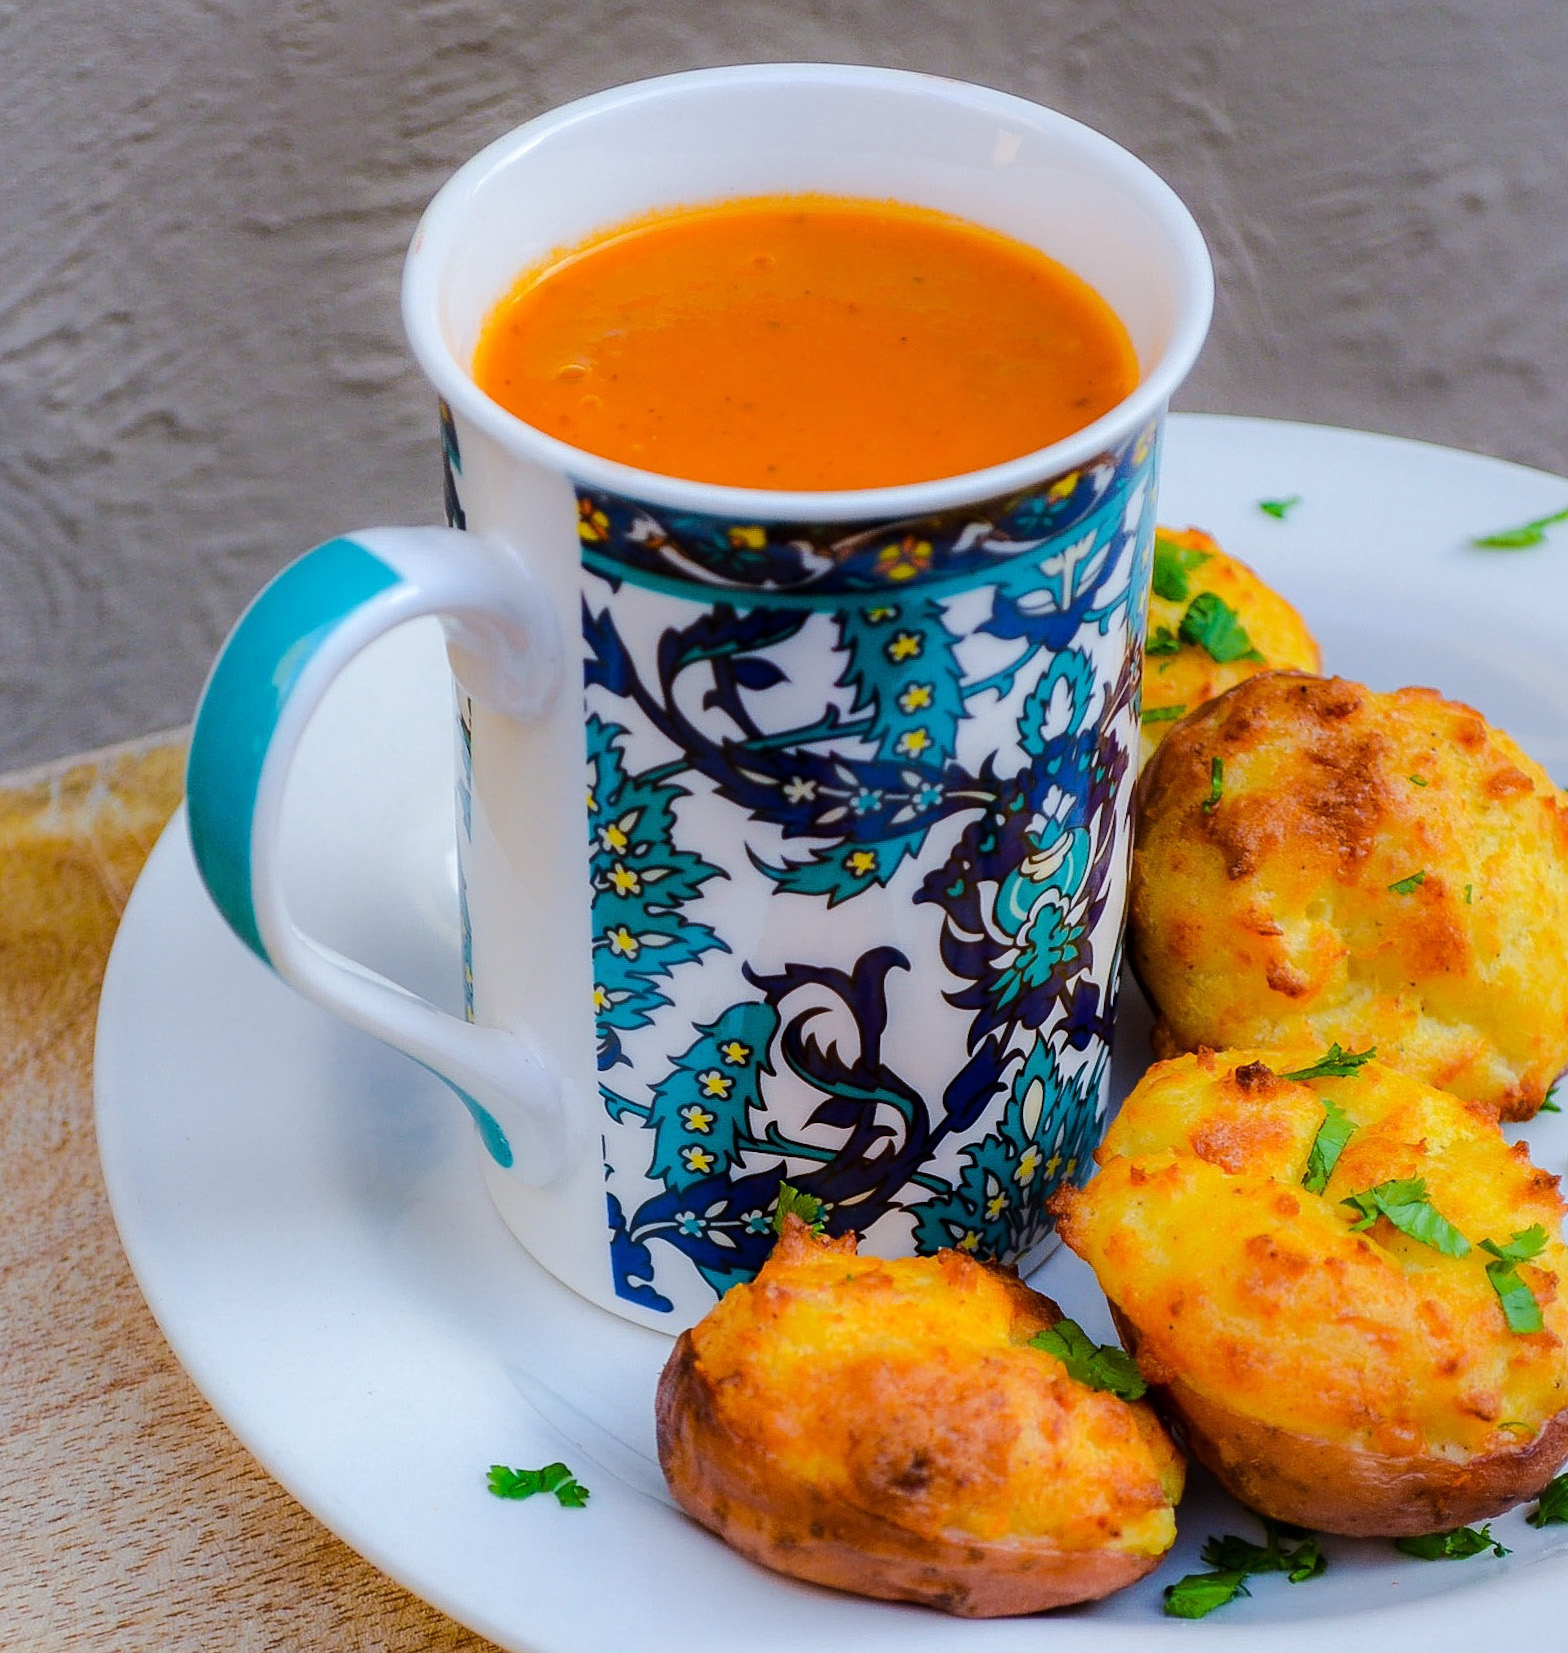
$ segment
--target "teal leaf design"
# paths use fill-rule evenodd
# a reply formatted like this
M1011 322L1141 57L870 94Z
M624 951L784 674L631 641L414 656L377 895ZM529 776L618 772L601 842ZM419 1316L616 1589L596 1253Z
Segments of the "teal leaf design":
M845 608L838 621L841 647L847 658L839 683L854 690L853 714L872 714L868 738L876 741L878 758L941 769L953 753L958 725L964 714L959 671L954 658L954 639L943 624L941 603L931 598L910 598L901 601Z
M696 1028L698 1036L654 1091L647 1122L657 1134L648 1176L672 1189L684 1188L710 1177L727 1175L738 1165L748 1143L747 1124L750 1109L762 1109L762 1078L773 1072L767 1053L779 1024L778 1012L766 1002L747 1002L728 1007L714 1023Z
M595 1013L601 1031L642 1027L668 998L658 985L677 967L725 945L710 927L690 920L681 911L720 870L675 843L674 801L686 794L684 788L657 775L633 776L626 771L620 743L626 731L592 714L587 723L588 784L587 801L593 907Z
M1021 1254L1042 1239L1050 1226L1044 1203L1059 1184L1086 1174L1098 1128L1099 1104L1106 1057L1104 1052L1076 1076L1066 1076L1047 1041L1035 1041L1017 1072L998 1131L963 1148L965 1165L956 1188L912 1208L917 1250L924 1255L949 1246L986 1258Z
M1026 700L1018 721L1021 747L1032 757L1041 757L1052 740L1075 734L1083 727L1091 709L1095 678L1093 662L1085 651L1066 649L1055 656Z
M964 708L953 638L943 625L941 605L936 600L913 597L846 608L838 617L839 643L845 662L838 683L853 690L851 716L860 720L860 737L875 744L874 763L898 765L890 796L904 800L897 827L861 832L813 849L806 859L773 865L753 855L753 863L784 892L825 898L833 907L874 886L885 886L902 862L920 852L941 799ZM846 784L860 779L857 771L845 769Z
M923 825L916 830L879 841L859 843L850 841L812 851L808 860L772 866L753 854L753 863L785 892L826 897L831 908L875 885L885 885L902 861L918 852L930 827Z
M1101 580L1120 524L1119 515L1101 520L1100 516L1085 522L1082 531L1067 542L1051 542L1040 555L1020 554L1007 559L995 569L998 598L1027 603L1031 609L1061 613L1072 612Z

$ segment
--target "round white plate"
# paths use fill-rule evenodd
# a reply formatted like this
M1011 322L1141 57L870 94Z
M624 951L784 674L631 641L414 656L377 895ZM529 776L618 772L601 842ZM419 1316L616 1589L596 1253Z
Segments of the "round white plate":
M1568 1527L1531 1530L1516 1511L1493 1525L1512 1556L1431 1563L1399 1557L1387 1543L1328 1540L1329 1573L1303 1586L1272 1576L1198 1627L1161 1616L1160 1587L1195 1568L1204 1538L1227 1530L1258 1537L1253 1520L1195 1475L1176 1552L1152 1579L1100 1606L1031 1620L972 1623L800 1586L752 1566L679 1515L665 1499L653 1455L652 1394L668 1341L587 1307L529 1262L487 1205L468 1122L435 1080L294 998L227 933L198 889L180 816L155 850L127 910L104 983L96 1062L98 1136L110 1197L132 1267L173 1349L216 1409L268 1469L330 1528L405 1586L506 1648L543 1653L723 1653L765 1645L866 1650L1137 1649L1216 1638L1279 1650L1397 1642L1433 1653L1557 1635L1568 1608ZM1568 481L1469 455L1375 436L1260 421L1187 416L1170 423L1161 521L1205 527L1297 602L1324 645L1326 669L1382 687L1425 682L1478 706L1564 780L1568 775L1568 525L1532 552L1482 552L1466 540L1568 506ZM451 816L451 718L439 635L425 622L385 641L341 681L311 730L289 801L288 864L297 912L319 936L450 1006L459 1003ZM563 1457L593 1491L587 1509L498 1501L485 1488L490 1463L534 1466ZM1110 1334L1102 1302L1083 1265L1059 1252L1037 1281L1102 1338ZM1123 1088L1143 1065L1146 1020L1131 993L1118 1066ZM1537 1160L1557 1171L1568 1156L1568 1115L1529 1129ZM1301 496L1283 522L1259 511L1258 500Z

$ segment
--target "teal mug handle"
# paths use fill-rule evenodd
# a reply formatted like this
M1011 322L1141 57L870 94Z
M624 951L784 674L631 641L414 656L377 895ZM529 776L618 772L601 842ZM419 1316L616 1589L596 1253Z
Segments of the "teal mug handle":
M382 528L325 542L285 569L249 605L217 657L199 702L187 771L188 824L197 870L221 915L239 938L286 982L323 1008L408 1055L444 1080L469 1110L491 1157L531 1186L552 1183L572 1168L588 1145L585 1125L570 1107L556 1066L527 1032L480 1026L459 1019L305 935L291 918L279 879L279 832L286 779L306 726L336 677L368 644L411 618L440 615L455 668L468 693L494 710L528 722L542 715L561 688L565 657L559 626L548 600L514 550L486 537L445 528Z

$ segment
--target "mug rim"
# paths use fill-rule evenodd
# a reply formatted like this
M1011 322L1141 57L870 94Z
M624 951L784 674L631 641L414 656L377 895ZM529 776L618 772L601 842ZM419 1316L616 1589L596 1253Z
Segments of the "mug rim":
M1160 416L1200 352L1213 314L1213 266L1200 229L1180 197L1143 161L1102 133L1050 107L990 87L915 71L828 63L764 63L691 70L629 82L558 106L502 135L464 163L438 191L419 221L406 258L402 283L402 320L416 360L447 405L508 451L593 490L720 518L798 523L885 520L932 514L1030 489L1088 463ZM504 409L480 388L447 344L438 317L441 282L452 242L466 209L499 171L564 128L638 102L680 96L689 87L803 84L839 87L914 89L1069 135L1136 190L1170 237L1179 261L1171 276L1179 313L1167 346L1128 396L1095 421L1055 443L995 465L935 480L863 489L809 490L758 489L679 478L603 457L549 435Z

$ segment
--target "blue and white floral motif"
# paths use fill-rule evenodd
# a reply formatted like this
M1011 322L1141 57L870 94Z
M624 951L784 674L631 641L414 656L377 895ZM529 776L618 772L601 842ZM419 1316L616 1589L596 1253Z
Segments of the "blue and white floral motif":
M708 926L690 920L682 911L720 870L674 844L674 804L685 792L670 780L656 775L630 776L623 767L620 745L626 731L591 714L587 720L588 783L586 799L590 841L590 875L593 888L594 1010L600 1037L600 1068L622 1062L620 1034L647 1024L656 1008L670 1001L664 985L678 967L725 943Z
M758 597L882 592L987 580L1022 548L1064 542L1088 520L1143 479L1156 432L1151 428L1043 488L931 516L866 525L736 522L682 511L657 509L604 491L584 489L579 492L580 531L586 565L600 573L686 588L691 596L721 590Z
M1068 1076L1050 1042L1039 1040L1018 1067L998 1129L964 1148L964 1168L956 1186L914 1207L917 1242L922 1253L949 1246L985 1257L1025 1256L1044 1239L1050 1224L1039 1193L1086 1177L1099 1134L1100 1097L1108 1056L1102 1045L1091 1062Z
M872 1248L961 1246L991 1258L1029 1260L1049 1236L1048 1194L1088 1165L1104 1105L1126 859L1139 649L1153 538L1151 481L1158 432L1154 429L1038 492L917 521L852 527L724 522L581 490L590 863L611 1260L619 1295L658 1313L751 1276L767 1255L780 1180L822 1199L830 1231L867 1231Z

